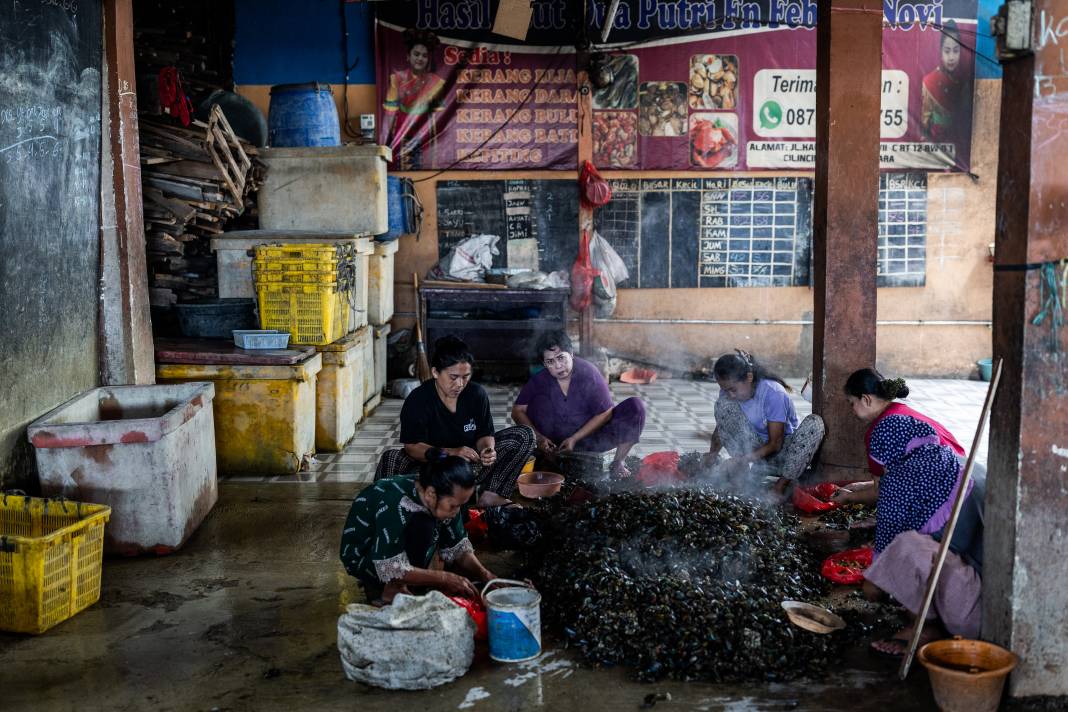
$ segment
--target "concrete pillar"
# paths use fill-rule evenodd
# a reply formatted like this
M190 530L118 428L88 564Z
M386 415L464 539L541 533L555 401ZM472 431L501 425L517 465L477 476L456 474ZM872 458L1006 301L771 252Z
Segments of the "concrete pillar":
M142 201L133 44L132 0L105 0L104 5L104 47L106 68L102 100L101 245L101 274L99 320L99 367L101 384L154 384L155 375L150 316Z
M877 263L882 3L878 0L819 0L817 31L816 177L814 203L814 302L813 359L814 411L823 417L828 429L819 460L824 477L855 476L865 465L862 424L855 419L841 391L851 371L876 363L876 289Z
M1004 371L991 416L983 589L983 636L1016 652L1022 660L1009 682L1011 696L1068 695L1068 587L1068 523L1068 327L1052 332L1050 315L1038 326L1032 323L1050 292L1041 290L1042 263L1068 258L1068 172L1064 168L1068 137L1063 128L1068 111L1068 73L1054 28L1068 16L1068 0L1038 0L1035 6L1037 53L1005 64L1002 85L993 306L994 357L1004 359ZM1065 265L1056 265L1058 283Z

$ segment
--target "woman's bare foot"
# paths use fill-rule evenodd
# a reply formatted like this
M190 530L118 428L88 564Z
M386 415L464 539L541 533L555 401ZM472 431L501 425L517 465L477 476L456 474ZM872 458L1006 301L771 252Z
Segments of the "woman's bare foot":
M914 626L907 626L889 638L883 640L873 641L870 645L872 651L884 656L899 658L905 655L914 633ZM930 642L944 638L946 635L941 626L934 622L929 622L924 628L921 634L917 649Z

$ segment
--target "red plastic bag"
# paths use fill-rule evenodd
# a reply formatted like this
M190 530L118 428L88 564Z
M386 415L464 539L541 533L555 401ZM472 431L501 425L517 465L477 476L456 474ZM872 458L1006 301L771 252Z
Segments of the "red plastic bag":
M679 453L672 451L663 451L648 455L642 460L642 464L637 476L637 480L646 487L652 487L660 485L671 485L683 481L685 477L677 470L680 459Z
M469 518L464 527L472 543L478 543L485 539L488 534L488 525L484 517L482 509L475 509L473 508L468 511Z
M475 640L484 641L488 639L488 627L486 610L481 601L474 600L457 596L449 596L448 598L455 603L466 610L469 615L476 625Z
M597 208L606 204L610 201L612 194L609 184L605 181L591 162L587 160L583 164L579 179L580 185L580 197L582 202L586 207Z
M794 488L792 503L799 512L806 514L818 514L837 509L840 505L830 500L837 491L843 487L853 483L853 481L841 481L832 483L827 482L809 486Z
M161 69L158 76L158 93L161 107L164 113L168 114L178 119L183 126L190 126L193 110L192 104L187 96L181 80L179 71L173 65Z
M872 547L861 547L829 555L823 563L821 569L821 574L833 583L841 585L856 585L862 583L864 579L864 572L872 565L874 553Z
M571 285L570 304L575 311L584 311L589 308L592 300L592 290L594 279L601 273L593 267L589 249L589 232L584 230L582 234L578 255L571 271Z

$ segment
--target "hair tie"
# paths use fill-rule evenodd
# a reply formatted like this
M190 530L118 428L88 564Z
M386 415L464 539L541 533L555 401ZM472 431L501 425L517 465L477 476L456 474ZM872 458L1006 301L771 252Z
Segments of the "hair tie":
M752 356L746 351L741 349L735 349L737 354L745 363L751 370L754 364Z

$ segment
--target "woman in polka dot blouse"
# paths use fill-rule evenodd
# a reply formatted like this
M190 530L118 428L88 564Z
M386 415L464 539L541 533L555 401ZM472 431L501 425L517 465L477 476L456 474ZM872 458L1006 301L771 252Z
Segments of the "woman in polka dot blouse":
M855 416L869 424L865 438L869 467L874 479L842 489L834 499L840 503L860 502L877 504L874 564L865 572L864 593L874 600L889 594L916 616L922 605L926 583L943 529L949 519L963 471L964 448L941 424L895 400L909 396L909 390L903 379L886 379L874 369L862 369L851 374L844 388ZM978 637L981 614L982 505L986 472L979 470L970 484L966 504L958 521L934 602L934 611L940 622L927 622L924 631L925 642L946 633L972 638ZM873 652L896 657L902 655L912 632L908 627L887 640L872 643Z

